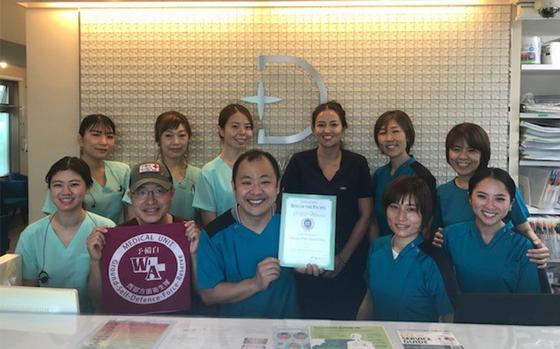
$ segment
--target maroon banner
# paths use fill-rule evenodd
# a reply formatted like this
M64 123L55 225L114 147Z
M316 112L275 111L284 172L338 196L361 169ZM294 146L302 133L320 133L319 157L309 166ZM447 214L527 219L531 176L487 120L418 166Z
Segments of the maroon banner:
M106 243L103 249L102 266L102 300L104 312L109 313L143 314L147 313L170 312L187 310L191 309L191 282L192 278L191 261L189 251L189 242L185 236L185 228L182 222L173 224L126 226L111 228L105 235Z

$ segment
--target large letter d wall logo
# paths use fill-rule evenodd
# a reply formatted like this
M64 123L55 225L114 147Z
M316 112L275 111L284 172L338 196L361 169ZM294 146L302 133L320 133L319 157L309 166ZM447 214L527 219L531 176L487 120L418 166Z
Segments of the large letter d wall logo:
M306 61L297 57L292 56L272 55L263 55L258 57L257 68L260 71L265 71L267 63L287 63L299 66L308 73L318 87L319 95L319 104L327 102L328 98L325 84L317 70ZM260 128L258 132L258 144L290 144L300 142L312 133L310 125L305 128L305 129L295 134L283 136L267 136L264 128ZM242 98L243 101L257 105L259 120L263 120L265 113L265 105L279 102L283 99L272 96L266 96L264 84L262 79L258 82L257 95Z

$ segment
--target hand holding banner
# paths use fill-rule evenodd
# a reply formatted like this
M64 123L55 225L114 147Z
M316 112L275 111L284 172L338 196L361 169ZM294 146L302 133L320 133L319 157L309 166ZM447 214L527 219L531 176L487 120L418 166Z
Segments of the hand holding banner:
M103 249L102 266L102 292L104 313L146 313L169 312L191 309L191 261L189 251L189 242L185 236L185 228L183 223L173 223L175 224L124 226L112 228L105 234L106 243Z

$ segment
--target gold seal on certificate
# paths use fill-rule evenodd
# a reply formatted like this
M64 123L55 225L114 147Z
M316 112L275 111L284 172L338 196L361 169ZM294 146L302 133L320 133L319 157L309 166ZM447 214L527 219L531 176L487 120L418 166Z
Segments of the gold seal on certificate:
M282 193L282 202L279 253L280 265L287 267L304 267L308 264L314 264L326 270L334 270L334 253L336 209L336 196L298 194Z

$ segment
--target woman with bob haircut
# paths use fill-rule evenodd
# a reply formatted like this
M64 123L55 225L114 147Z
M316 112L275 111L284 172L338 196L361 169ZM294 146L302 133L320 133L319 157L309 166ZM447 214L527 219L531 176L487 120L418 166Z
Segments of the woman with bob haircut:
M222 144L222 149L220 154L214 159L203 166L194 197L193 206L200 210L202 223L206 225L217 217L235 206L235 199L232 187L232 167L239 155L244 152L247 146L252 140L254 124L252 117L248 109L239 104L230 104L221 110L218 120L218 131Z
M107 160L115 144L116 136L116 126L110 118L102 114L93 114L87 116L81 121L77 138L80 149L80 157L90 167L93 183L87 195L84 199L85 206L87 210L108 218L117 223L124 222L123 198L129 186L130 169L127 164L120 162ZM42 211L48 214L54 213L57 209L47 193Z
M448 133L446 139L446 160L456 173L456 177L447 183L440 185L437 189L437 202L433 228L439 228L446 227L452 224L474 220L475 215L470 206L468 188L470 180L476 171L487 168L490 160L491 152L490 140L485 130L477 124L465 122L454 126ZM550 253L533 230L527 220L529 213L519 190L516 186L512 200L512 207L510 212L505 218L506 222L511 222L515 230L529 238L537 248L529 251L531 261L545 267ZM441 243L441 234L436 232L435 239L437 244Z
M430 322L445 321L450 322L453 318L453 309L450 299L454 299L458 290L451 263L443 251L431 245L429 241L425 240L422 232L425 227L430 224L432 212L432 194L424 180L417 177L409 176L400 176L391 182L384 192L383 204L392 234L380 237L374 241L369 252L366 275L368 289L357 316L357 320L402 321L423 321Z
M369 167L365 158L358 154L344 149L342 139L347 126L346 113L340 104L333 100L319 105L312 113L311 124L317 143L317 148L294 154L288 164L281 181L281 192L286 193L317 194L322 195L335 195L337 200L336 211L335 268L333 272L320 271L316 265L309 265L305 274L296 274L301 315L306 318L353 319L365 290L363 276L367 251L367 241L366 236L372 208L372 198Z
M372 240L378 236L389 235L391 231L388 225L385 210L382 204L383 200L383 194L389 183L397 177L405 175L416 176L424 180L433 194L433 202L435 201L436 185L436 180L429 170L416 160L415 156L411 154L411 149L414 144L415 138L415 131L410 117L404 112L400 110L392 110L384 113L378 118L375 124L374 129L375 142L381 152L389 158L389 162L375 171L372 177L374 198L374 204L375 222L372 223L370 231ZM431 227L427 226L424 228L428 229Z
M87 237L96 226L107 226L112 227L116 224L109 219L83 209L83 202L93 181L89 167L84 160L74 157L64 157L53 164L49 170L45 179L48 186L50 199L56 209L53 213L36 221L28 226L22 233L18 241L15 252L22 256L22 272L24 285L63 288L74 288L78 290L81 312L88 312L92 310L87 291L87 280L89 272L89 256L86 244Z

